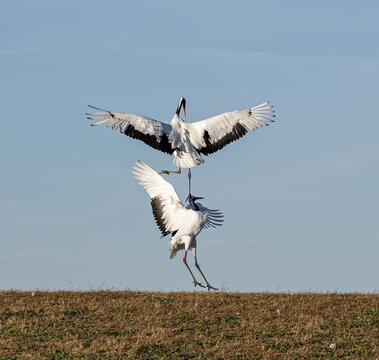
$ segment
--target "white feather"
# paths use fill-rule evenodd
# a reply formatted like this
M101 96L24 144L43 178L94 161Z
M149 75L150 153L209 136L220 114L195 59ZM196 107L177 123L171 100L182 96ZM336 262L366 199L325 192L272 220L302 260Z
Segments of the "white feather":
M170 123L161 122L141 115L113 112L89 106L102 112L88 113L88 118L95 121L92 125L95 126L107 123L107 127L125 134L133 138L143 141L154 148L167 153L174 154L174 164L179 168L191 168L205 162L200 154L209 154L219 150L231 142L245 135L247 130L253 131L263 126L268 126L267 122L273 122L274 112L271 105L267 102L245 110L238 110L224 113L208 119L193 123L188 123L179 117L180 109L185 106L185 100L181 97L177 111Z
M156 221L163 224L168 233L176 232L170 242L170 257L173 257L178 249L183 245L183 249L187 250L194 247L192 241L188 241L189 237L194 240L205 225L214 227L222 225L223 220L223 216L221 212L217 210L210 210L198 203L195 204L199 209L197 211L194 205L184 206L180 200L173 186L155 171L146 164L139 160L134 167L132 172L141 185L144 187L151 199L159 199L159 203L162 211L161 218Z

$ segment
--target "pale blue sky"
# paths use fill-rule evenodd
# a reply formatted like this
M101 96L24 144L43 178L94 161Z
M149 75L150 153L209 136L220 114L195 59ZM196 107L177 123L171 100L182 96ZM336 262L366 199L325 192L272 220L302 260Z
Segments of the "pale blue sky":
M187 121L196 121L227 111L248 108L270 99L277 112L277 123L248 135L219 152L208 157L205 164L193 169L193 194L205 197L204 205L222 210L225 215L224 227L202 231L198 237L199 262L212 285L231 291L378 291L379 217L379 4L375 1L321 1L315 2L291 1L190 1L120 1L90 0L46 1L2 1L0 15L1 122L0 141L1 174L0 179L0 289L72 289L105 288L155 290L193 290L191 279L181 260L182 252L172 261L168 259L168 238L161 239L152 215L148 197L131 175L132 166L138 158L158 170L173 168L172 158L104 127L91 128L84 114L88 104L117 111L138 113L163 121L170 121L181 95L187 98ZM186 198L187 178L183 175L168 177L182 198Z

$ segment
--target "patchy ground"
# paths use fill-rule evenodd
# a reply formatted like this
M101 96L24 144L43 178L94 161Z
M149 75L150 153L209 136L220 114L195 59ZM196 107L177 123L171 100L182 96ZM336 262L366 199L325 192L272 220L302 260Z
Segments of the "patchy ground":
M0 291L0 360L11 359L316 359L342 358L353 359L379 359L379 294L322 294L306 293L288 294L266 293L227 293L221 292L161 293L121 291L71 292L42 292Z

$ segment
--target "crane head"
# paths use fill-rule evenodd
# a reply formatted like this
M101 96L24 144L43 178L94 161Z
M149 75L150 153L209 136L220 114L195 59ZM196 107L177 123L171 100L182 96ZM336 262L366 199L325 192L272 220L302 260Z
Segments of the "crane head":
M190 193L186 200L188 200L190 209L192 206L193 210L198 211L200 210L198 206L195 202L196 201L200 199L205 199L202 197L200 197L192 196Z
M176 115L179 116L181 108L183 108L184 114L186 117L186 101L184 97L181 97L179 101L179 103L176 111Z
M190 193L186 199L187 202L188 200L188 203L196 207L195 201L200 200L198 199L203 199L205 198L201 197L192 196Z

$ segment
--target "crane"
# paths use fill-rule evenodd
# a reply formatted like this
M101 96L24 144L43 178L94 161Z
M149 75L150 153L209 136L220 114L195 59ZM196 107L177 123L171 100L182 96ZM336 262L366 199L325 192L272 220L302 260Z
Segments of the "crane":
M193 254L196 266L203 278L209 291L210 289L219 290L209 284L198 263L196 250L197 246L197 241L196 236L200 233L203 228L221 226L223 222L223 214L218 210L211 210L203 206L196 201L204 198L192 196L187 207L181 202L173 186L168 182L159 174L145 163L138 161L134 167L132 172L141 185L144 187L151 199L151 204L154 217L163 237L171 234L171 238L169 244L169 255L170 259L174 258L176 254L179 250L184 250L183 262L189 271L192 277L195 286L206 287L198 281L197 281L187 262L187 252L190 250Z
M181 108L186 116L186 99L181 97L175 113L170 123L161 122L141 115L134 114L113 112L88 105L89 107L102 112L86 113L89 119L95 121L91 126L95 126L107 123L107 127L120 132L134 139L140 140L153 148L168 154L174 154L174 163L178 171L161 170L161 174L180 173L182 168L188 168L189 192L188 200L191 196L191 168L205 162L201 155L208 155L220 150L228 144L244 136L249 130L253 131L263 126L267 126L269 122L274 122L274 111L268 101L257 106L244 110L237 110L228 112L200 121L192 123L187 122L180 118Z

